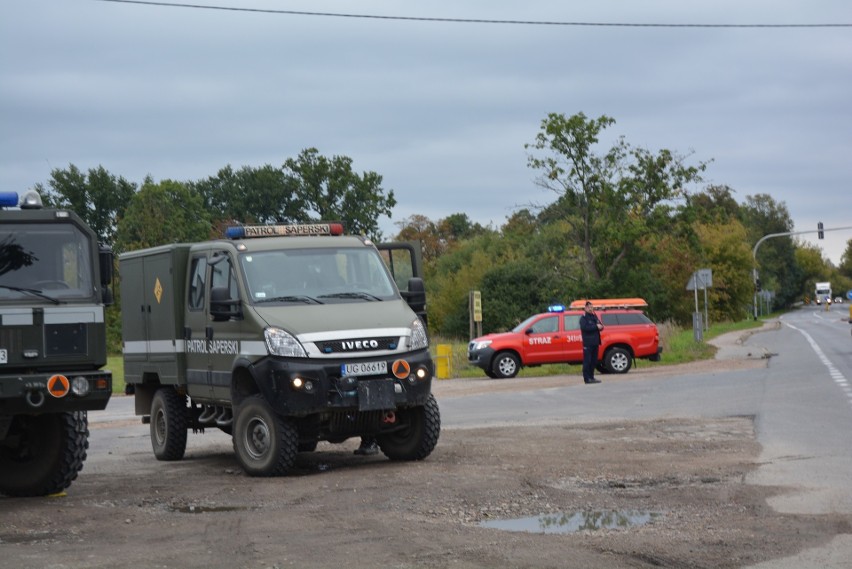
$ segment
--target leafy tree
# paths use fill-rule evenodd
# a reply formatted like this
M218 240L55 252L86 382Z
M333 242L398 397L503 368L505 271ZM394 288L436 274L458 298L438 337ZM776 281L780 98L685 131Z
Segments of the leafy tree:
M401 241L419 241L421 245L421 249L424 263L427 267L432 265L436 259L440 256L443 250L443 246L436 222L423 215L419 214L414 214L409 217L396 223L400 230L395 239Z
M36 184L35 188L42 196L47 206L73 210L98 234L99 241L113 248L117 229L117 223L124 213L126 207L136 190L136 185L129 182L122 177L117 178L101 166L90 169L85 174L71 163L67 169L52 169L47 189L41 184Z
M726 223L733 219L740 219L740 206L732 195L734 190L725 185L710 185L700 192L687 196L686 201L688 207L694 214L694 220L704 223Z
M279 223L308 221L307 204L303 196L293 191L293 185L282 169L267 165L258 168L244 167L236 171L229 165L219 170L216 176L188 184L191 188L201 196L206 210L210 212L214 219L247 223Z
M846 277L852 280L852 239L849 239L846 244L846 247L841 257L838 269L841 274Z
M582 112L569 117L551 112L543 122L534 143L525 146L537 153L528 155L528 166L541 172L535 183L559 195L556 206L572 230L571 243L580 247L585 278L595 281L602 279L611 282L614 272L641 239L667 223L670 212L669 203L684 194L685 185L701 180L699 175L706 165L686 166L683 158L665 149L656 154L641 148L632 148L621 137L603 155L595 152L600 133L616 121L606 116L589 120Z
M829 280L831 269L829 261L823 257L822 251L818 246L804 242L798 242L795 251L795 256L797 265L801 271L801 282L800 287L803 296L813 300L814 288L816 282Z
M286 159L283 169L287 182L287 187L304 201L310 217L320 220L340 220L344 222L348 232L366 235L378 241L381 237L377 219L382 215L390 217L392 209L397 203L392 189L386 193L381 185L383 178L377 173L369 171L359 175L352 171L352 159L345 156L334 156L330 159L320 155L316 148L310 148L302 151L296 159Z
M785 236L768 239L761 244L756 255L762 289L775 291L775 303L780 306L789 306L800 299L802 294L802 275L796 262L795 247L791 238ZM777 201L768 194L758 194L753 196L746 196L746 203L740 207L740 218L748 232L747 240L754 246L763 236L775 233L793 232L794 224L785 203Z
M210 216L203 206L202 198L185 184L165 179L157 184L148 176L141 188L130 201L123 219L119 222L117 242L117 251L129 251L172 243L203 241L209 237L211 226Z
M429 286L428 308L430 330L434 333L456 338L467 338L469 333L469 315L468 300L470 291L480 289L483 275L496 265L502 265L505 243L492 234L486 234L466 240L455 250L436 259L434 271L428 282ZM487 310L488 300L483 297L483 319Z
M713 285L708 291L709 317L711 321L726 320L739 320L748 316L753 300L753 283L750 273L744 269L751 261L751 252L746 241L747 231L739 221L733 220L726 224L697 224L696 231L701 242L702 261L713 271Z

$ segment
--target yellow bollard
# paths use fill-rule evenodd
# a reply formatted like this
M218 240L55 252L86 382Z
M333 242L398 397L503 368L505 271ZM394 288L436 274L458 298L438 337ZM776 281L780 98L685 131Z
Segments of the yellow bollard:
M437 355L435 359L436 371L436 377L439 379L450 379L452 374L452 346L448 344L437 344Z

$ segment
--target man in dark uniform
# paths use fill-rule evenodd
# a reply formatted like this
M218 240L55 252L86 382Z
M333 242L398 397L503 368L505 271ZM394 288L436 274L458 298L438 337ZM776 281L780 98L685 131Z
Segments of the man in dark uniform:
M600 331L604 328L594 311L592 303L587 301L584 308L584 313L580 320L583 348L583 376L585 384L601 383L600 380L595 379L594 375L598 361L598 353L601 342Z

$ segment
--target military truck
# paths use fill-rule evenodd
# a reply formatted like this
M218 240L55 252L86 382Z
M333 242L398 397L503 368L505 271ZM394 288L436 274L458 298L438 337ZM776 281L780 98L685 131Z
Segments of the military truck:
M58 493L69 486L82 468L88 449L88 410L104 410L112 393L112 373L102 369L107 359L105 316L104 310L112 301L113 256L111 250L99 246L96 234L72 211L45 209L38 193L30 190L21 197L15 192L0 192L0 493L15 496L34 496Z
M425 288L414 256L407 255L403 244L382 246L387 263L370 239L345 235L341 223L229 227L224 238L193 244L172 244L119 255L125 382L135 398L135 412L149 425L154 457L166 461L183 459L189 433L215 427L231 435L237 460L248 475L278 476L292 468L298 452L314 452L320 440L339 444L353 437L374 438L384 455L393 460L422 460L435 448L440 432L440 412L431 390L433 370L425 324L416 313L425 311ZM395 275L410 274L401 293L388 266L396 265Z

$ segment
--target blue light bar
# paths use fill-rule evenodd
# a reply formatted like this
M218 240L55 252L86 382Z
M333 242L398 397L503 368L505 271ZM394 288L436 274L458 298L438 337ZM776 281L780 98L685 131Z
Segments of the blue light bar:
M19 197L17 192L0 192L0 207L14 207L18 206L19 202Z
M558 304L556 305L552 305L547 308L548 313L549 312L563 312L567 309L564 305Z

